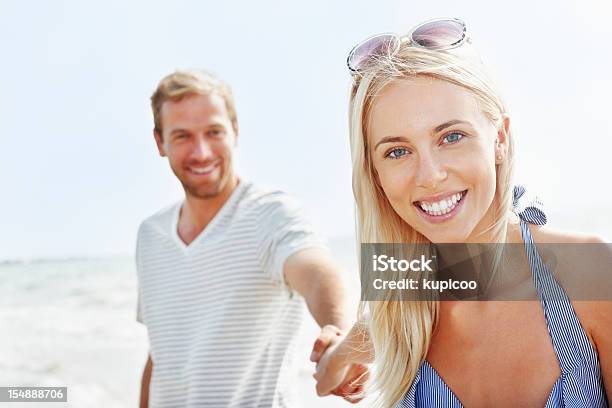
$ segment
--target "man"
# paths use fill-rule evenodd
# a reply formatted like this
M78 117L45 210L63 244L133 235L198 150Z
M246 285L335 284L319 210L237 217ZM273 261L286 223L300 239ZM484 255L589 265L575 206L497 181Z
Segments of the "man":
M263 190L235 173L233 157L238 135L237 114L229 87L211 74L201 71L178 71L162 79L151 98L155 127L153 133L160 155L168 158L171 169L182 184L185 194L184 200L147 218L139 227L136 257L139 286L138 320L146 325L150 342L150 352L142 378L141 407L292 407L297 405L290 391L296 370L290 365L305 305L320 326L331 325L340 329L348 329L350 321L345 314L346 293L339 270L295 206L283 192Z

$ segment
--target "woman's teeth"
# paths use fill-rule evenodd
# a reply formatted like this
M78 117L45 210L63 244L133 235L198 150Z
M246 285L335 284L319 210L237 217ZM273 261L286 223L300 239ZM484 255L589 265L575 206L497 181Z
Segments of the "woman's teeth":
M464 192L454 194L446 199L441 200L437 202L432 203L424 202L420 202L419 205L423 211L430 215L437 216L446 214L452 211L462 199L466 192Z

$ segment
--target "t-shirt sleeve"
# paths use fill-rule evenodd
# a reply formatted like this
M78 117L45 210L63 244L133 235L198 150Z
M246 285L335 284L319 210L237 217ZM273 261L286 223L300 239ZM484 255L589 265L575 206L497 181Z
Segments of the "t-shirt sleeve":
M260 209L261 214L258 221L258 256L262 268L275 282L286 285L283 272L285 262L292 254L307 248L326 248L322 239L314 230L312 225L305 217L302 210L293 199L283 192L276 192L269 197L267 201Z

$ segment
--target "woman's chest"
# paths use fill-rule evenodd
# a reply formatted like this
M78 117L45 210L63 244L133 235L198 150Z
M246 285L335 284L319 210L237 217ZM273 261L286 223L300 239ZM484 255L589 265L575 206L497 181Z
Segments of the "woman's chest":
M453 393L466 408L494 406L498 407L509 406L544 407L554 385L561 373L558 360L549 335L541 303L535 302L441 302L439 323L432 340L427 359Z

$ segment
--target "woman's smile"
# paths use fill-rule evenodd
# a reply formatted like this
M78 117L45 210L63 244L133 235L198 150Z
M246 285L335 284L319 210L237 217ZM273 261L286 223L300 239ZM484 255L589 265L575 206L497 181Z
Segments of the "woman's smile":
M433 223L441 223L449 220L459 213L467 196L468 190L464 190L456 193L447 193L439 195L434 198L426 198L413 202L413 205L417 208L417 212L427 221Z

